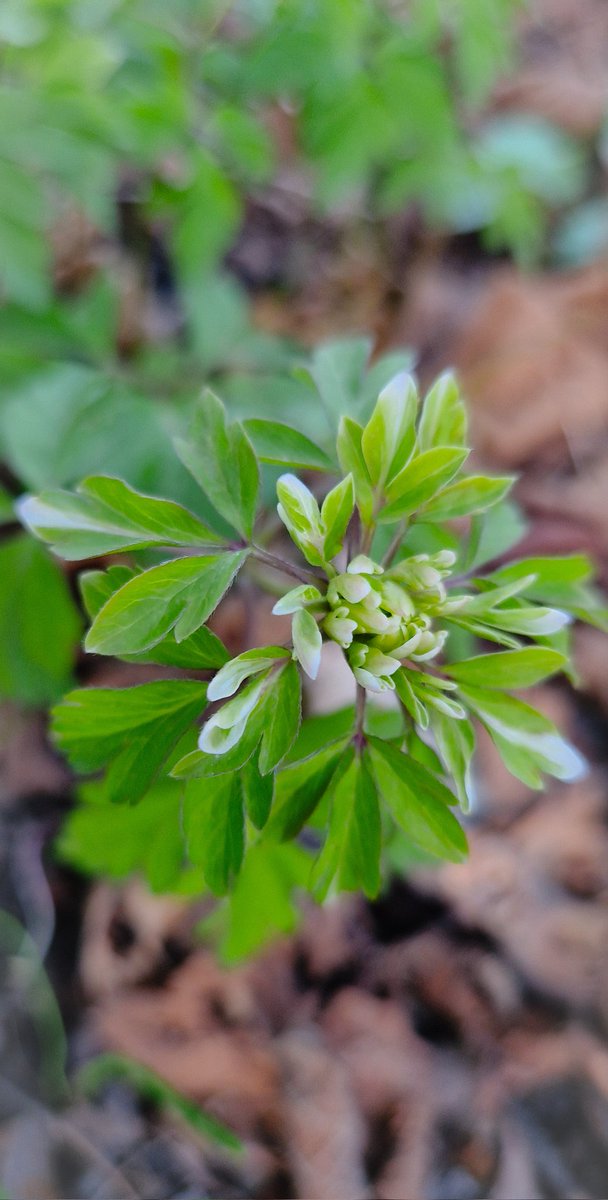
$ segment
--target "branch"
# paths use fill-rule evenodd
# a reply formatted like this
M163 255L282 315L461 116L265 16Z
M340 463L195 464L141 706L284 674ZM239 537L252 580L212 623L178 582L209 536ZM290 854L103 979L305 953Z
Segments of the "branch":
M285 574L289 575L306 584L313 582L317 582L326 583L324 576L306 568L296 566L290 562L262 549L261 547L253 546L253 556L270 567Z

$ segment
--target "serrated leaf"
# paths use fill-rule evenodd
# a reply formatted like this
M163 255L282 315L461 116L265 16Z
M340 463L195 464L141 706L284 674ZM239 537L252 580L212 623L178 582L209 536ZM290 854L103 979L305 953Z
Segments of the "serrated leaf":
M184 798L183 819L188 855L193 864L202 868L205 882L214 895L223 895L228 891L241 866L244 852L244 824L242 796L237 775L233 773L203 780L192 780L187 783Z
M297 735L301 718L301 682L300 675L295 663L290 662L276 673L271 686L267 690L264 703L263 730L259 759L259 771L264 775L278 766L288 753Z
M175 445L178 454L220 516L246 538L251 538L255 516L259 482L257 461L251 444L239 422L228 423L223 403L207 389L197 408L188 440L177 439Z
M332 471L334 465L328 455L305 435L285 424L266 420L253 418L243 421L243 427L258 458L264 462L286 466L296 469L309 469Z
M328 562L335 557L342 548L345 534L353 512L355 500L353 477L349 474L325 496L321 509L321 519L325 533L323 551L324 557Z
M433 499L423 506L423 519L430 521L442 521L481 512L502 500L515 482L515 476L494 477L480 476L468 476L446 487Z
M207 626L203 626L178 644L172 631L153 647L140 653L120 656L126 661L176 666L187 670L221 668L229 658L228 652L219 638ZM91 571L80 574L79 583L87 615L92 620L115 592L138 574L132 568L115 565L104 571Z
M340 421L337 440L337 451L340 465L344 473L352 475L357 506L364 524L368 524L372 518L373 510L373 491L368 469L365 462L361 446L363 430L362 426L349 417L343 416Z
M245 559L247 551L210 556L184 557L149 569L131 579L110 597L93 622L85 641L88 652L120 656L145 651L156 645L172 631L178 643L187 638L206 621L217 606Z
M77 771L90 774L111 763L106 780L107 795L114 801L135 803L147 791L161 767L188 728L205 708L207 684L182 680L154 682L123 689L94 688L73 691L53 710L51 728L55 741Z
M482 655L457 663L452 663L444 668L445 672L453 678L462 683L500 689L510 689L527 688L563 670L566 661L563 655L549 648L530 647L522 649Z
M419 763L386 742L374 738L369 740L372 766L380 793L395 821L418 847L438 857L458 862L466 856L468 847L464 831L448 807L454 798L448 789Z
M467 416L465 407L460 396L460 390L456 379L452 372L448 371L441 374L425 397L418 429L418 444L421 450L427 450L435 446L462 445L466 439L467 427Z
M469 451L458 447L435 447L414 457L392 481L386 491L387 497L390 502L380 511L378 520L382 523L401 519L415 511L423 505L447 482L456 474L468 457Z
M377 895L380 884L380 863L381 829L379 806L375 783L365 759L351 748L343 756L338 777L331 781L331 804L329 824L323 848L313 868L312 885L318 898L324 898L334 880L338 888L351 891L361 889L370 899Z
M184 547L201 546L220 541L219 537L181 505L137 492L121 480L106 476L85 478L74 493L60 490L42 492L39 497L27 496L18 502L17 509L20 519L34 534L49 544L54 552L69 561L150 546L169 546Z

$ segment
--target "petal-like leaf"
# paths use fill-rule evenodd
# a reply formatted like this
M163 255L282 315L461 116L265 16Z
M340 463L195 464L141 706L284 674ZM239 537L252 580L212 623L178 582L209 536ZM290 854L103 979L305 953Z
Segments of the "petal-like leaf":
M306 609L300 609L293 615L292 626L292 633L294 653L307 675L312 679L316 679L320 664L322 644L322 636L318 625L313 616Z
M222 667L208 686L208 698L210 702L234 695L245 679L264 671L282 658L290 659L289 651L279 646L265 646L246 651L231 660Z

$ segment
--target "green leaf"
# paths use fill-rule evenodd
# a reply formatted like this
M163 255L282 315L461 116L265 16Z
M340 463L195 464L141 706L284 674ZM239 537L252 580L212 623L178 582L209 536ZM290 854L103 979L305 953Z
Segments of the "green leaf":
M281 597L274 605L272 611L276 615L290 615L300 608L305 608L309 606L316 607L324 602L320 590L313 585L302 584L292 589Z
M413 445L414 428L418 399L415 383L411 375L403 372L390 381L381 392L369 420L362 433L361 444L362 453L369 472L371 483L380 489L388 478L400 470Z
M186 1122L195 1133L229 1149L238 1150L242 1147L239 1138L214 1117L205 1113L200 1106L177 1092L159 1076L147 1067L121 1055L112 1053L104 1053L92 1059L77 1073L77 1086L88 1095L96 1094L104 1085L118 1080L127 1084L144 1099Z
M277 492L279 503L277 507L278 515L296 544L310 563L317 566L323 562L323 552L324 535L318 503L309 488L293 474L284 474L277 480Z
M341 890L363 890L370 899L377 895L380 885L381 822L376 786L365 759L350 748L344 755L331 783L331 804L329 825L324 846L313 868L312 883L315 893L320 899L325 897L333 880Z
M397 694L406 710L418 726L423 729L427 729L429 725L429 714L424 703L414 690L407 672L402 666L393 676Z
M220 946L220 954L223 961L230 964L252 955L279 934L289 934L296 928L301 913L293 897L294 890L305 887L310 869L309 855L297 845L288 846L264 842L253 846L249 850L228 901L228 928Z
M364 459L361 445L362 441L363 427L348 416L343 416L340 421L337 440L337 451L340 465L344 473L352 475L357 506L364 524L370 524L373 512L373 491L368 469Z
M228 652L218 637L204 625L197 630L178 644L172 631L153 647L138 654L120 656L127 661L175 666L188 670L221 668L229 658ZM87 615L92 620L115 592L137 574L132 568L116 564L105 571L98 570L82 573L78 579Z
M491 626L517 634L533 638L547 637L560 631L570 622L570 615L560 610L538 606L509 605L504 607L491 608L483 612L482 619L486 626Z
M81 620L71 597L67 581L60 567L41 545L24 534L6 540L0 546L0 637L2 644L0 659L0 695L27 705L44 706L58 699L71 682L77 642L81 629Z
M329 561L337 555L342 548L344 537L354 509L355 495L352 475L349 474L325 496L321 509L321 519L325 533L323 551L325 559Z
M266 692L263 717L264 721L259 760L259 767L261 774L265 775L279 765L288 753L297 735L301 718L301 686L300 675L294 662L290 662L279 670Z
M178 643L187 638L206 621L217 606L245 559L247 551L220 554L222 555L180 558L145 571L131 579L112 595L97 615L85 640L85 648L90 652L117 656L145 651L156 645L172 631Z
M259 761L252 757L243 767L239 775L243 799L247 813L254 826L259 830L263 829L268 820L272 805L274 790L275 777L273 773L261 774L259 767Z
M502 500L515 482L515 476L497 477L493 478L485 476L468 476L447 487L438 495L424 506L423 519L431 521L447 520L480 512Z
M469 451L458 447L436 447L414 457L392 481L387 489L387 497L391 502L381 510L378 519L382 523L401 519L415 511L423 505L448 481L458 472L468 456Z
M563 655L549 648L531 647L522 649L481 655L462 662L452 663L444 668L446 673L462 683L500 689L510 689L527 688L563 670L566 661Z
M318 625L311 613L304 609L300 609L295 612L292 622L292 634L294 654L308 676L312 679L316 679L319 670L322 644L322 636Z
M524 593L532 599L542 602L570 608L589 599L588 590L585 586L593 576L593 565L585 554L574 554L569 556L549 557L540 556L527 558L510 563L489 575L487 579L498 586L503 586L526 579L528 581L523 589Z
M342 739L347 739L354 730L355 712L354 707L350 706L338 711L306 718L302 723L298 736L287 758L287 764L294 764L308 759L319 751Z
M257 462L251 444L239 422L228 424L224 404L208 389L198 405L188 440L177 439L175 443L177 453L219 514L245 538L251 538L255 516L259 483Z
M144 877L154 893L200 894L200 874L186 867L185 845L181 830L182 786L176 781L164 778L152 785L146 795L145 804L116 806L109 800L103 783L91 782L78 788L78 803L72 808L63 825L55 847L60 859L85 874L121 880L136 872Z
M206 701L206 684L193 681L159 681L122 689L97 688L72 691L52 712L52 731L55 741L77 771L89 774L110 764L106 782L107 795L114 801L135 803L145 794L172 750L195 719L203 711Z
M528 526L518 507L506 499L484 513L473 516L471 523L471 531L468 544L459 557L459 569L464 573L500 557L521 539L526 532Z
M216 675L209 685L208 690L208 701L214 701L234 695L244 680L265 670L281 660L290 658L289 651L282 647L270 645L246 651L227 662Z
M447 788L420 764L388 743L374 738L370 740L370 756L379 791L394 819L417 846L440 858L460 862L467 854L467 843L464 831L447 806L453 802L453 797Z
M346 746L346 738L297 764L280 771L276 778L275 799L272 812L265 835L278 841L290 841L297 836L317 808L327 791L341 759L342 751Z
M543 784L541 771L567 781L579 778L586 772L584 761L578 753L560 734L552 722L542 714L516 698L483 688L467 687L459 688L463 700L484 724L510 772L532 788L540 788Z
M220 539L190 512L176 503L141 494L122 481L108 476L96 476L83 480L74 493L59 490L43 492L39 497L28 496L19 501L17 508L20 519L36 536L49 543L53 551L68 561L151 546L169 546L186 547L207 545Z
M241 866L244 852L244 824L242 796L237 775L232 773L202 780L191 780L186 784L183 814L184 829L189 857L193 864L202 868L205 882L214 895L223 895L228 891Z
M430 714L431 726L439 752L447 770L449 776L455 783L458 797L462 810L468 813L473 793L473 787L471 775L471 764L475 746L475 736L471 723L467 720L456 720L436 709L431 709Z
M464 444L467 432L467 417L466 410L461 398L458 383L452 372L448 371L440 375L425 398L418 429L418 445L422 451L428 450L435 446L455 446Z
M261 419L252 418L243 421L243 427L258 458L264 462L283 465L298 469L309 469L332 471L333 465L329 456L305 435L285 424Z

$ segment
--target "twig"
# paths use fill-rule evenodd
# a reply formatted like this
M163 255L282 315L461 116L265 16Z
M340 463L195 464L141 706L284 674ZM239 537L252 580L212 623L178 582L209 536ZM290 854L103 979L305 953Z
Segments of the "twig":
M386 567L391 565L407 530L407 521L403 520L399 525L390 543L382 561L382 565Z
M353 742L358 749L362 749L365 744L364 726L366 702L366 693L363 687L357 684L356 697L356 715L355 730L353 738Z
M324 577L315 572L303 567L298 567L290 562L262 549L261 547L253 546L253 556L262 562L276 570L293 577L306 584L312 581L317 582L325 582Z

